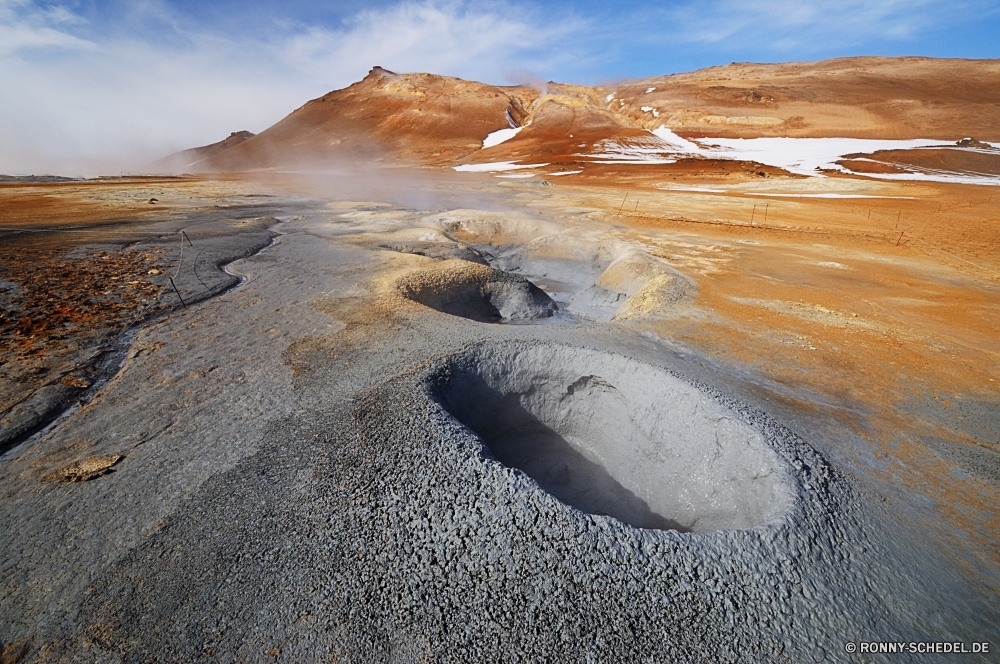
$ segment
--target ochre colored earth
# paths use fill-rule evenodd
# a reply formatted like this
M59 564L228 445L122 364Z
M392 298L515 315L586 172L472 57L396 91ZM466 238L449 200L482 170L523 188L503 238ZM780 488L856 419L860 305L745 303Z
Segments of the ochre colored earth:
M241 135L158 162L155 171L192 172L303 168L359 161L442 166L473 162L519 159L567 164L576 156L601 152L604 141L644 141L655 128L664 127L682 136L744 138L776 136L887 139L926 138L952 143L967 137L1000 142L1000 60L858 57L814 62L775 64L736 63L687 73L624 82L612 87L592 87L552 82L530 86L496 86L430 74L398 74L375 67L364 80L310 101L255 137ZM513 126L523 128L515 138L480 153L483 139L492 132Z

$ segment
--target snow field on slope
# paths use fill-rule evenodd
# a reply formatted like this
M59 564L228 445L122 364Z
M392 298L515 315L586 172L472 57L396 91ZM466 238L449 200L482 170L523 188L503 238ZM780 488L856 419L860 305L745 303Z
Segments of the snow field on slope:
M504 162L493 162L487 163L467 164L453 167L454 170L462 172L488 172L514 170L547 166L549 163L527 164L518 164L517 161L508 161Z
M484 139L482 147L484 149L496 146L513 138L524 128L531 124L531 121L520 127L514 127L502 129L491 133Z

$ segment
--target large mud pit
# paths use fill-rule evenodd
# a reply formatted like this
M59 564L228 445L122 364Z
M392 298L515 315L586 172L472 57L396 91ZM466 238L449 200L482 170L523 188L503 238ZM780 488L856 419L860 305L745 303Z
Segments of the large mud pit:
M408 275L397 282L396 287L399 294L408 299L441 312L481 322L495 323L506 322L527 322L552 317L558 308L546 293L525 278L486 266L460 260L446 260L429 269Z
M701 391L664 370L617 355L567 346L506 344L479 348L450 363L436 393L444 408L481 438L498 462L524 472L559 500L586 513L611 516L636 527L701 532L748 528L780 522L791 506L795 486L784 463L756 429Z

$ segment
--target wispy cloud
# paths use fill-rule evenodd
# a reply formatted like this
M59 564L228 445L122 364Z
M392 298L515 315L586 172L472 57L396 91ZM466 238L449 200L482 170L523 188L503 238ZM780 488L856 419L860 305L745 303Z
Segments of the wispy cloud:
M561 51L552 47L583 27L584 21L570 18L558 21L545 21L538 12L524 6L513 12L499 4L488 6L431 2L414 3L408 2L384 9L365 11L355 16L341 29L310 28L290 38L281 48L283 61L295 69L314 73L343 71L362 72L376 64L402 71L428 71L475 78L496 80L502 69L513 61L532 68L552 69L573 56L569 49Z
M134 3L117 30L93 30L67 6L46 9L30 0L0 0L0 85L5 92L4 112L0 115L0 173L52 172L75 173L127 170L172 151L219 140L235 130L261 131L307 100L360 79L374 64L400 71L425 71L499 82L512 66L547 72L574 56L572 49L557 48L582 22L570 19L547 21L529 8L456 2L405 2L377 10L362 11L335 27L284 22L275 24L267 31L238 36L193 24L159 0Z
M0 56L6 56L19 51L48 48L69 49L93 49L97 46L92 42L75 36L65 31L65 27L84 23L80 17L63 7L40 8L29 0L0 0Z

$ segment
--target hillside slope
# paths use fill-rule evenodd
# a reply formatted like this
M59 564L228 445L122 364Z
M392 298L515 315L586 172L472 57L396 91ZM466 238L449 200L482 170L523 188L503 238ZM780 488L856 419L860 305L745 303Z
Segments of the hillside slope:
M784 136L805 138L932 139L953 142L968 136L991 141L1000 141L1000 60L858 57L810 63L762 64L737 63L688 73L631 81L609 88L550 83L544 86L495 86L425 73L397 74L376 66L362 81L309 102L258 135L209 155L196 165L200 170L231 171L312 166L346 160L386 161L438 166L502 160L541 160L568 163L572 158L600 154L624 144L633 152L654 138L650 131L663 127L685 137L751 138ZM491 133L514 128L504 141L483 149L483 142Z
M738 63L681 74L628 82L614 88L611 106L618 106L620 113L650 129L663 125L675 131L722 137L790 136L795 137L842 137L884 139L935 138L955 141L970 135L993 141L1000 139L1000 60L857 57L814 62L771 64Z
M226 151L254 137L253 133L244 130L232 133L224 140L205 146L188 149L175 153L151 163L148 168L151 173L175 173L201 169L199 163L208 158Z
M376 66L362 81L309 102L249 141L208 160L205 166L217 170L244 170L282 165L306 165L343 159L400 160L417 163L448 163L480 148L483 138L492 132L509 126L508 112L513 123L520 123L527 114L523 106L534 101L538 93L528 88L500 87L429 74L398 75Z

